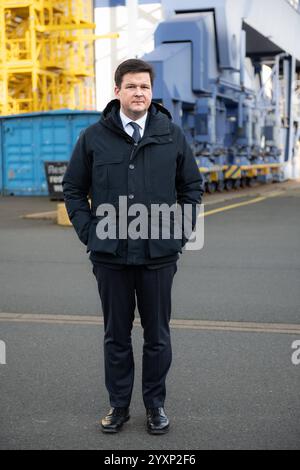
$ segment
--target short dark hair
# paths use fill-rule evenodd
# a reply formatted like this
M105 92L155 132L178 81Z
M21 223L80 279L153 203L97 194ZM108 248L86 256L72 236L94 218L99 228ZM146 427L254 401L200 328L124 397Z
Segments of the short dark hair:
M149 73L150 77L151 85L153 86L155 75L152 66L148 63L142 60L138 59L128 59L120 64L117 68L115 72L115 83L118 88L121 88L122 80L124 75L128 73L137 73L144 72Z

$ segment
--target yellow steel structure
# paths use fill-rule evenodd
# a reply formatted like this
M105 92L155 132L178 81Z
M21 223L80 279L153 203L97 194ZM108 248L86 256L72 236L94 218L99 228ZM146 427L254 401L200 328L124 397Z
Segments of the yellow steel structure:
M60 109L64 108L75 109L95 109L94 62L94 41L97 37L92 34L96 26L93 22L93 0L0 0L0 114L4 115Z

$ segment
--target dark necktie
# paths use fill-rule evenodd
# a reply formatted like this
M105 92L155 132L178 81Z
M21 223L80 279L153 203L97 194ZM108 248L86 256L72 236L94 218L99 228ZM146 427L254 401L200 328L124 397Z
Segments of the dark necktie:
M141 139L140 130L140 126L134 122L130 122L129 124L133 127L134 131L132 137L137 144Z

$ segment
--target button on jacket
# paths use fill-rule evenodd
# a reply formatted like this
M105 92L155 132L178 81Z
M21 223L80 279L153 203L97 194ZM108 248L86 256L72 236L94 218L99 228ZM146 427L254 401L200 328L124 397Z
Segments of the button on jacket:
M63 190L67 212L80 240L86 245L92 262L104 262L120 264L140 264L153 265L176 260L187 240L182 234L182 239L177 239L173 236L169 239L117 239L98 239L96 232L97 223L102 218L96 215L97 208L100 204L109 203L115 207L118 221L119 211L119 196L125 196L128 209L132 204L141 203L148 207L149 216L151 212L151 204L182 204L192 204L194 208L201 203L202 193L202 178L191 150L181 129L172 122L170 113L162 106L153 102L149 109L144 134L138 144L124 131L120 116L120 100L113 100L106 107L99 121L83 131L77 141L63 179ZM193 214L193 227L196 221L196 214L194 209ZM91 208L88 201L89 194L91 198Z

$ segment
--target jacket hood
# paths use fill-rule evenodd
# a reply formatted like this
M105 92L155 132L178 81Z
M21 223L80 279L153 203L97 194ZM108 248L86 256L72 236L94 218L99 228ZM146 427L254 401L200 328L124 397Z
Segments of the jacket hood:
M114 99L109 102L103 111L102 115L102 119L107 119L111 114L111 113L115 114L120 108L120 102L118 99ZM148 111L149 111L150 114L155 115L159 113L159 112L165 115L172 121L172 117L169 111L163 106L156 102L152 101Z

